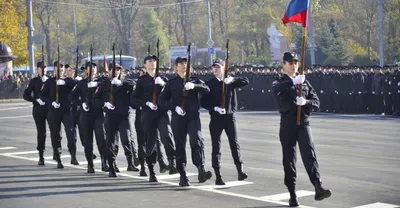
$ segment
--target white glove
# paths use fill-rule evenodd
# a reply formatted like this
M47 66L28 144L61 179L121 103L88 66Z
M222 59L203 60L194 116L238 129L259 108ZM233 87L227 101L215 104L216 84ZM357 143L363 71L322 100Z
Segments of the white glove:
M108 102L106 102L104 106L108 109L110 110L114 110L115 108L115 106Z
M358 94L362 94L363 93L359 91Z
M400 88L400 82L399 82L397 84Z
M391 85L391 81L389 81L388 84Z
M89 108L85 102L83 103L82 104L83 109L87 112L89 111Z
M229 84L233 82L234 80L234 78L233 77L229 77L224 79L225 84Z
M47 76L42 76L41 78L42 82L46 82L48 78Z
M304 106L306 103L306 99L302 97L298 97L297 95L296 100L296 104L300 106Z
M40 104L38 105L42 105L41 106L45 105L45 102L44 102L39 98L35 100Z
M214 111L216 111L220 114L222 114L220 115L226 114L226 110L224 108L216 107L218 106L214 107Z
M322 93L325 91L321 90L321 94Z
M349 93L349 95L352 95L352 93Z
M88 83L88 88L93 88L98 86L98 83L94 81L92 81Z
M65 81L61 79L58 79L57 81L57 85L65 85Z
M74 79L77 81L81 81L83 78L79 76L78 76Z
M262 93L264 93L264 90L261 90Z
M195 83L187 82L184 87L185 87L186 90L189 90L194 89L195 85L193 84Z
M158 109L157 105L155 105L151 102L146 102L146 106L147 106L152 110L157 110Z
M183 116L185 115L185 113L181 107L177 106L176 106L175 110L178 115Z
M157 84L163 87L163 85L164 87L166 83L161 77L157 77L155 80L155 84Z
M335 91L336 94L338 94L338 91Z
M375 94L375 92L372 92L372 94Z
M293 80L293 83L294 85L303 84L305 80L305 75L300 75L296 76Z
M57 109L58 108L60 108L60 104L55 102L52 102L52 106Z
M120 80L116 77L115 76L112 80L111 84L113 84L117 86L121 86L122 85L122 81Z
M389 95L391 95L391 92L388 92Z

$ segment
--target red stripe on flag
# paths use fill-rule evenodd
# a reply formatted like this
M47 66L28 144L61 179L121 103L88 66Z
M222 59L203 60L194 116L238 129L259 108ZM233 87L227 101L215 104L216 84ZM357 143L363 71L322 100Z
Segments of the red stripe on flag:
M308 9L304 11L293 16L289 18L288 18L286 14L285 14L283 18L282 17L283 24L285 24L289 22L295 22L302 23L303 27L307 27L308 21L308 17L307 19L308 13Z

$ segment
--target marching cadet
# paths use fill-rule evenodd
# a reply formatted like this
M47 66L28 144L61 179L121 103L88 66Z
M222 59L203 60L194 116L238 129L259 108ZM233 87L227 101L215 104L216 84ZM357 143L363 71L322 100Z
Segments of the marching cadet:
M93 154L93 130L95 133L97 146L101 157L101 167L102 171L108 171L108 168L106 160L106 153L105 136L103 124L104 120L104 116L102 107L104 103L100 101L92 99L95 92L101 80L95 78L97 74L97 68L95 63L92 63L92 71L93 72L89 73L91 67L90 66L91 63L88 62L84 70L85 78L78 82L70 94L70 98L71 102L77 106L81 106L79 109L79 118L80 128L83 132L84 150L87 162L88 162L87 173L94 173ZM89 74L91 74L92 78L89 78Z
M31 79L27 87L24 92L23 96L24 100L28 101L33 103L32 113L35 123L37 131L37 149L39 152L39 160L38 165L45 165L43 154L45 149L46 133L46 121L47 113L48 109L45 102L39 98L40 92L44 84L48 78L45 74L47 70L45 65L42 66L42 62L37 62L37 76Z
M122 73L122 68L119 64L115 64L115 74L112 78L112 72L113 62L110 65L110 79L104 79L96 91L94 97L99 100L97 101L102 103L106 111L105 119L104 123L106 132L106 153L109 166L109 177L117 177L116 173L117 171L115 162L118 148L117 141L117 134L118 132L125 153L128 165L127 171L139 171L133 164L133 155L130 137L132 135L129 123L129 117L130 97L134 87L135 83L129 80L122 82L119 78L120 73Z
M198 179L201 184L212 177L212 173L205 170L204 141L201 132L201 124L199 114L200 104L200 100L199 96L203 93L208 93L210 90L206 84L196 77L190 77L184 85L184 78L187 72L186 71L187 59L179 57L175 60L175 65L176 75L168 81L160 95L158 101L160 107L171 110L172 113L171 124L176 147L176 154L177 168L180 174L180 186L189 186L189 180L186 174L186 166L187 162L186 155L186 150L187 135L189 135L192 159L193 164L198 168ZM186 99L186 108L182 110L181 105L182 99ZM187 90L187 96L184 98L184 90Z
M72 124L72 118L70 108L70 102L68 96L75 84L73 80L69 78L64 78L64 68L61 63L59 69L57 69L58 60L54 64L54 72L56 76L48 79L47 80L42 88L40 95L40 99L44 101L48 106L49 110L48 111L47 120L50 128L52 144L53 150L55 154L55 158L58 164L56 168L63 168L63 166L60 155L61 153L61 123L63 123L65 130L66 135L68 142L68 149L70 153L71 157L71 164L75 165L79 165L79 164L76 158L76 138L73 133Z
M159 131L161 140L164 144L169 162L169 174L173 174L177 173L175 165L175 149L174 144L172 141L172 135L169 118L167 113L168 109L159 107L157 104L152 102L154 90L156 87L156 99L168 80L164 77L154 77L155 73L157 58L156 56L147 56L144 60L144 65L146 69L146 72L143 76L139 77L136 87L131 99L132 105L137 105L139 104L142 109L141 114L141 124L143 128L143 135L145 139L145 144L146 162L148 166L150 174L149 179L150 182L158 182L154 170L154 164L156 163L159 152L157 149L157 130ZM143 165L141 173L143 173Z
M237 139L237 132L235 115L234 115L237 110L237 94L236 89L249 84L249 80L244 77L232 77L230 76L223 79L225 69L223 60L217 59L212 66L214 77L206 82L207 85L210 89L210 93L204 95L201 100L202 106L208 110L211 118L209 126L212 143L212 166L214 169L216 177L215 185L225 185L220 173L221 142L221 134L224 129L227 134L231 151L234 162L237 168L239 182L247 178L247 174L243 172L242 161L240 151L240 146ZM225 105L221 109L222 86L222 82L225 82L226 86L226 90L224 95L226 100Z
M314 144L312 140L311 130L308 118L313 108L319 109L319 100L313 88L308 81L305 80L305 75L296 75L298 67L298 58L290 52L286 52L283 57L283 66L284 74L279 78L273 82L273 90L279 106L279 111L281 115L280 130L279 135L283 152L283 163L285 176L284 180L290 194L289 207L299 206L295 190L296 186L296 146L298 141L303 162L310 179L315 188L315 200L322 200L331 196L331 191L327 189L323 188L320 178L319 169L314 148ZM297 111L297 105L301 106L301 114L300 125L296 125ZM298 85L302 83L302 97L297 97Z

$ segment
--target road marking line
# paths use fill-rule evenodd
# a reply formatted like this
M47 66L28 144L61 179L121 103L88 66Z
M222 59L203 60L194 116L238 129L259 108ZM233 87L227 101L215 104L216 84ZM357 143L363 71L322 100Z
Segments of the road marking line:
M196 188L201 189L222 189L230 187L240 186L243 185L248 185L253 184L253 182L245 181L230 181L225 183L227 184L225 185L208 185L200 186L196 186Z
M0 150L4 150L17 149L16 147L0 147Z
M72 156L68 155L61 155L61 158L69 158ZM44 157L44 159L49 160L47 159L51 159L54 157L52 156L48 156Z
M190 186L188 187L184 187L181 189L192 189L209 192L235 197L241 198L258 201L276 204L283 205L287 206L287 202L278 201L266 199L264 199L260 197L251 196L242 194L234 193L226 191L214 189L204 189L194 186ZM135 179L148 181L148 177L146 177L136 176L124 173L117 173L118 176L122 176ZM20 159L33 161L37 162L37 159L28 158L15 155L0 154L0 155L8 157ZM179 186L179 184L178 183L162 180L158 180L159 185L160 184L165 184L175 186ZM76 166L68 164L64 164L64 167L71 167L77 169L86 170L86 168L81 166ZM103 172L99 169L95 169L96 172L105 174L106 175L109 174ZM316 207L305 206L301 205L300 208L314 208ZM52 164L56 164L58 163L53 161L49 161L45 163Z
M261 197L261 198L269 200L274 200L278 201L290 199L290 195L287 191L286 193L284 193L272 195L265 196ZM302 190L298 190L300 191L296 191L296 194L298 198L301 197L310 196L315 195L315 192Z
M86 161L79 161L79 164L82 165L86 165L89 163ZM101 163L101 160L99 159L97 160L93 160L93 164L96 164Z
M30 108L30 106L26 106L24 107L20 107L8 108L0 109L0 111L14 110L18 109L29 108Z
M157 179L165 180L166 179L180 178L180 174L178 173L179 174L167 175L163 175L157 176ZM187 173L185 174L189 177L190 176L196 176L199 174L193 173Z
M35 151L31 151L17 152L3 153L2 155L6 156L17 155L29 154L38 153L38 152L36 149Z
M20 116L6 117L0 117L0 120L8 119L21 118L32 117L32 115L26 115L24 116Z
M399 205L388 204L379 202L371 204L361 206L353 207L354 208L393 208L400 207Z

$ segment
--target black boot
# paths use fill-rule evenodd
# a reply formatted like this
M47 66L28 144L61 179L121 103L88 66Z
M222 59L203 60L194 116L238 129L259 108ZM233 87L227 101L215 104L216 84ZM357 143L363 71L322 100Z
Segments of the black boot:
M128 167L127 166L127 171L131 171L138 172L139 170L138 168L133 165L133 161L131 156L130 158L128 155L127 159Z
M177 171L176 166L175 159L169 159L169 175L175 174L178 173L178 169Z
M137 166L135 167L139 166L140 162L139 163L139 159L136 153L135 155L134 153L133 158L133 162L134 166Z
M45 165L44 161L43 152L44 151L39 151L39 160L38 165L41 166Z
M238 174L238 179L239 181L243 181L243 180L248 178L247 174L243 172L243 165L241 164L237 164L236 166Z
M212 173L209 171L205 171L204 165L200 165L198 168L198 177L199 183L203 183L212 177Z
M109 173L108 177L117 177L115 166L115 161L110 161L108 162L109 164Z
M148 176L146 172L146 168L145 167L143 159L142 161L141 159L140 164L141 166L139 175L145 177L147 177Z
M109 170L109 166L108 166L106 158L103 156L101 156L101 171L106 172L110 171Z
M86 158L88 162L87 171L87 173L95 173L93 161L93 156L92 154L88 154L87 156L86 154Z
M214 168L216 179L215 184L218 185L226 185L222 178L221 174L220 173L220 169L218 168Z
M56 161L57 161L56 157L56 153L54 151L53 154L53 160Z
M92 157L94 161L97 157L94 153L93 153Z
M294 190L289 190L290 195L289 204L290 207L298 207L299 205L299 204L295 190L293 189Z
M331 195L331 191L329 189L325 189L322 185L323 184L319 181L313 183L315 188L315 200L320 201L326 198L329 198Z
M163 159L161 159L157 162L159 163L160 173L164 173L169 170L169 168L167 164L165 163Z
M74 165L79 165L79 164L76 158L76 150L72 150L70 151L71 159L71 164Z
M64 167L61 160L60 153L59 152L55 152L55 156L57 163L57 168L59 169L63 169Z
M182 164L181 168L183 169L179 169L180 177L180 179L179 186L184 187L190 186L188 177L187 177L185 169L185 164Z
M149 178L149 182L158 182L154 169L154 167L151 163L151 165L148 165L149 170L150 174Z
M116 161L115 160L113 164L115 172L119 173L120 171L117 165Z

